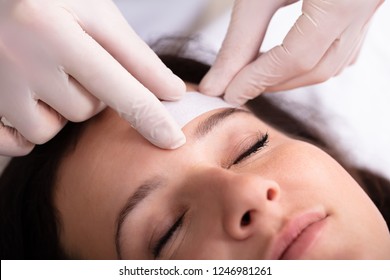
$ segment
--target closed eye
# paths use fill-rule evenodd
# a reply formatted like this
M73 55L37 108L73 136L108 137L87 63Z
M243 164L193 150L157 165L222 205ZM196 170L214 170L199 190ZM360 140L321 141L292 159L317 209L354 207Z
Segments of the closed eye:
M179 230L183 223L183 222L186 212L184 212L173 224L166 232L166 233L162 235L162 237L158 239L158 240L153 248L153 255L155 259L160 258L158 257L162 254L161 253L164 248L172 238L175 233Z
M241 162L247 158L261 150L264 147L268 144L268 132L260 137L259 137L255 143L248 148L234 160L233 165L237 164Z

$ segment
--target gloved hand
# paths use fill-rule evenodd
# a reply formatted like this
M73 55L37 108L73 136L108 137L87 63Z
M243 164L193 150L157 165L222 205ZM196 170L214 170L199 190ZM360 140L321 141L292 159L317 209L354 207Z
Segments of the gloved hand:
M113 2L109 0L1 0L0 4L0 118L6 119L13 128L0 123L0 154L13 156L26 154L37 144L46 142L62 129L67 120L78 122L88 119L100 111L107 105L114 109L145 137L154 144L163 148L173 149L185 143L185 136L158 99L171 100L179 99L185 91L184 83L167 68L156 55L135 33L129 26Z
M298 1L296 0L236 0L227 34L214 64L200 84L200 91L206 94L215 96L225 94L224 99L230 103L240 105L266 91L275 91L291 89L324 81L338 74L347 66L355 61L365 36L369 22L376 10L384 1L376 0L302 0L302 13L281 44L264 53L259 55L259 50L271 19L275 12L281 7Z

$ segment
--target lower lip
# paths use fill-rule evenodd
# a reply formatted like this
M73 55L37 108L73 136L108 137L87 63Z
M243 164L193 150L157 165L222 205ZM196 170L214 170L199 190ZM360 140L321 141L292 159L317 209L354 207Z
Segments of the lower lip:
M302 231L302 232L293 242L282 255L281 259L287 260L290 259L300 259L305 253L315 242L319 237L323 229L326 224L327 220L326 218L321 220L310 225Z

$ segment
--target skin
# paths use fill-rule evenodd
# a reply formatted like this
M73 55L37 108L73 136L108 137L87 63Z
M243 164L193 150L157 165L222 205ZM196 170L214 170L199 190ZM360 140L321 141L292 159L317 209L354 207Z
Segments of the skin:
M201 139L194 136L198 124L222 109L203 114L185 126L183 130L187 138L187 143L177 150L169 151L156 148L144 139L111 109L107 109L90 121L83 132L75 149L65 157L58 172L55 201L62 222L61 233L61 243L70 256L77 258L96 259L153 259L153 244L185 213L181 226L173 235L158 257L165 259L266 259L275 257L271 252L277 242L276 237L286 226L288 222L308 213L315 213L323 217L323 224L314 240L297 258L302 259L390 259L390 235L382 216L364 191L337 162L315 146L289 137L269 126L249 113L239 112L228 117ZM120 214L138 186L142 185L145 181L157 187L122 219L120 234L116 233ZM234 160L266 132L269 136L268 144L236 165Z

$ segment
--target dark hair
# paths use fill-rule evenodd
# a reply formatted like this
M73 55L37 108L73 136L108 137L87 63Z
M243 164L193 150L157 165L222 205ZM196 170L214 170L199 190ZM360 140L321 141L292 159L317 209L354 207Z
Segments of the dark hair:
M61 220L53 203L54 187L57 170L64 155L74 148L85 123L73 123L69 122L59 134L46 144L36 146L32 152L26 156L12 159L4 171L0 179L0 253L1 259L63 259L69 257L60 245L59 234L61 227ZM293 117L270 102L265 97L261 96L248 104L256 114L271 125L289 134L302 138L319 146L337 158L330 148L325 145L315 133ZM344 165L344 166L366 191L383 215L389 227L390 217L390 182L383 178L367 170L354 168ZM186 81L198 84L210 67L194 60L168 55L162 55L161 59L172 71Z
M59 243L59 232L61 225L56 208L53 203L54 185L56 178L56 172L64 155L73 148L82 129L83 123L68 123L52 140L43 145L37 145L30 154L26 156L13 158L6 167L0 179L0 259L65 259L66 257Z

